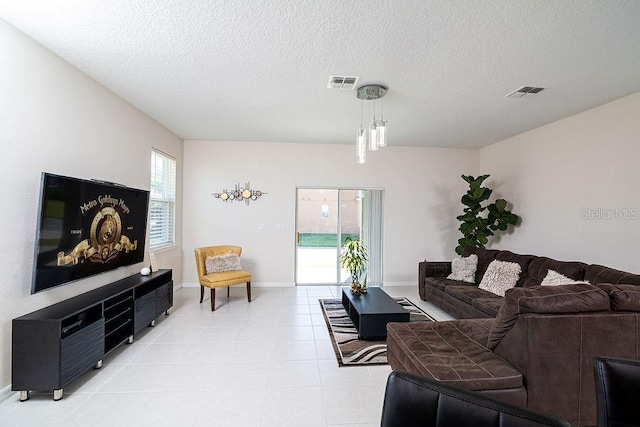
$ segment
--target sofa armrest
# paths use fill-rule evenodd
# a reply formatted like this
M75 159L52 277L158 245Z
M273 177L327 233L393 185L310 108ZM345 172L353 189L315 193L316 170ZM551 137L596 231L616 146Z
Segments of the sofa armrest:
M423 261L419 263L419 280L422 280L426 277L447 277L451 272L451 261L442 261L438 262L430 261Z
M495 354L503 359L521 372L527 385L527 406L533 409L558 416L568 421L573 425L596 425L596 413L595 385L592 367L592 362L595 357L604 355L612 357L639 359L640 353L636 344L640 338L640 313L609 312L601 312L566 314L550 314L526 313L519 316L516 323L494 350Z
M401 426L405 427L443 425L480 425L487 426L510 425L524 425L532 427L569 427L568 423L558 419L500 401L479 393L456 387L410 373L395 371L388 376L384 399L381 423L381 427Z
M444 261L440 262L431 262L425 260L418 263L418 288L421 299L426 300L425 283L425 277L447 277L451 272L451 262Z

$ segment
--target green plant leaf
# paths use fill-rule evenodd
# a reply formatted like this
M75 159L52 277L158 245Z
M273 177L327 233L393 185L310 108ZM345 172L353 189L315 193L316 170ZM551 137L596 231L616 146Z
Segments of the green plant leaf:
M468 194L464 194L461 199L461 203L467 206L473 207L472 206L477 203L476 200L469 195Z
M455 218L462 222L468 222L473 221L476 217L477 214L474 212L468 212L463 215L458 216Z
M462 235L467 235L473 232L473 231L475 227L473 223L465 222L460 225L459 230L464 234Z
M516 224L519 218L520 217L508 211L506 211L503 216L503 218L507 224L514 225Z
M483 183L490 175L487 174L487 175L478 176L478 177L474 179L472 177L473 186L477 186L478 187L482 185Z
M496 207L498 212L502 212L505 210L507 203L505 199L497 199L494 203L495 207Z

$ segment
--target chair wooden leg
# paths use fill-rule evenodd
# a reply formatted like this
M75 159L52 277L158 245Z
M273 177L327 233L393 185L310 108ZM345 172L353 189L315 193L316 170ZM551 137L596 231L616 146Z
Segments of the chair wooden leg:
M211 288L211 311L215 311L215 288Z
M230 294L230 286L227 286L227 298L229 298Z
M249 302L251 302L251 282L247 282L246 286L247 292L248 303Z
M201 285L200 290L200 303L204 302L203 301L204 291L204 286Z

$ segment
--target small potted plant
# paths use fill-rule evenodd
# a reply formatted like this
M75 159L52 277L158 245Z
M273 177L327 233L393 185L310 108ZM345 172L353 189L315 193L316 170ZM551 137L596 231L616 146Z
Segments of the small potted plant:
M343 251L340 257L340 261L341 267L347 269L351 277L351 292L356 295L367 291L367 278L366 271L368 258L366 246L359 240L355 240L349 237L347 237L343 246Z

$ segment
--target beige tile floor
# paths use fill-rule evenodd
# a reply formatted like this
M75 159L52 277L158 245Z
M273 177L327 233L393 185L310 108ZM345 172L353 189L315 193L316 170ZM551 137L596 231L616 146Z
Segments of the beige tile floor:
M65 389L62 401L54 402L50 393L34 393L29 401L20 403L16 394L0 404L0 425L5 426L290 426L379 426L385 383L390 370L388 366L354 367L338 367L317 299L339 297L341 288L333 286L300 286L293 288L253 288L253 302L247 303L244 287L232 287L230 300L219 291L216 311L211 313L208 299L199 305L199 288L178 289L169 317L162 316L153 328L148 328L130 345L125 345L106 357L102 369L88 372ZM439 320L451 319L446 313L420 299L415 287L384 287L390 295L408 297Z

